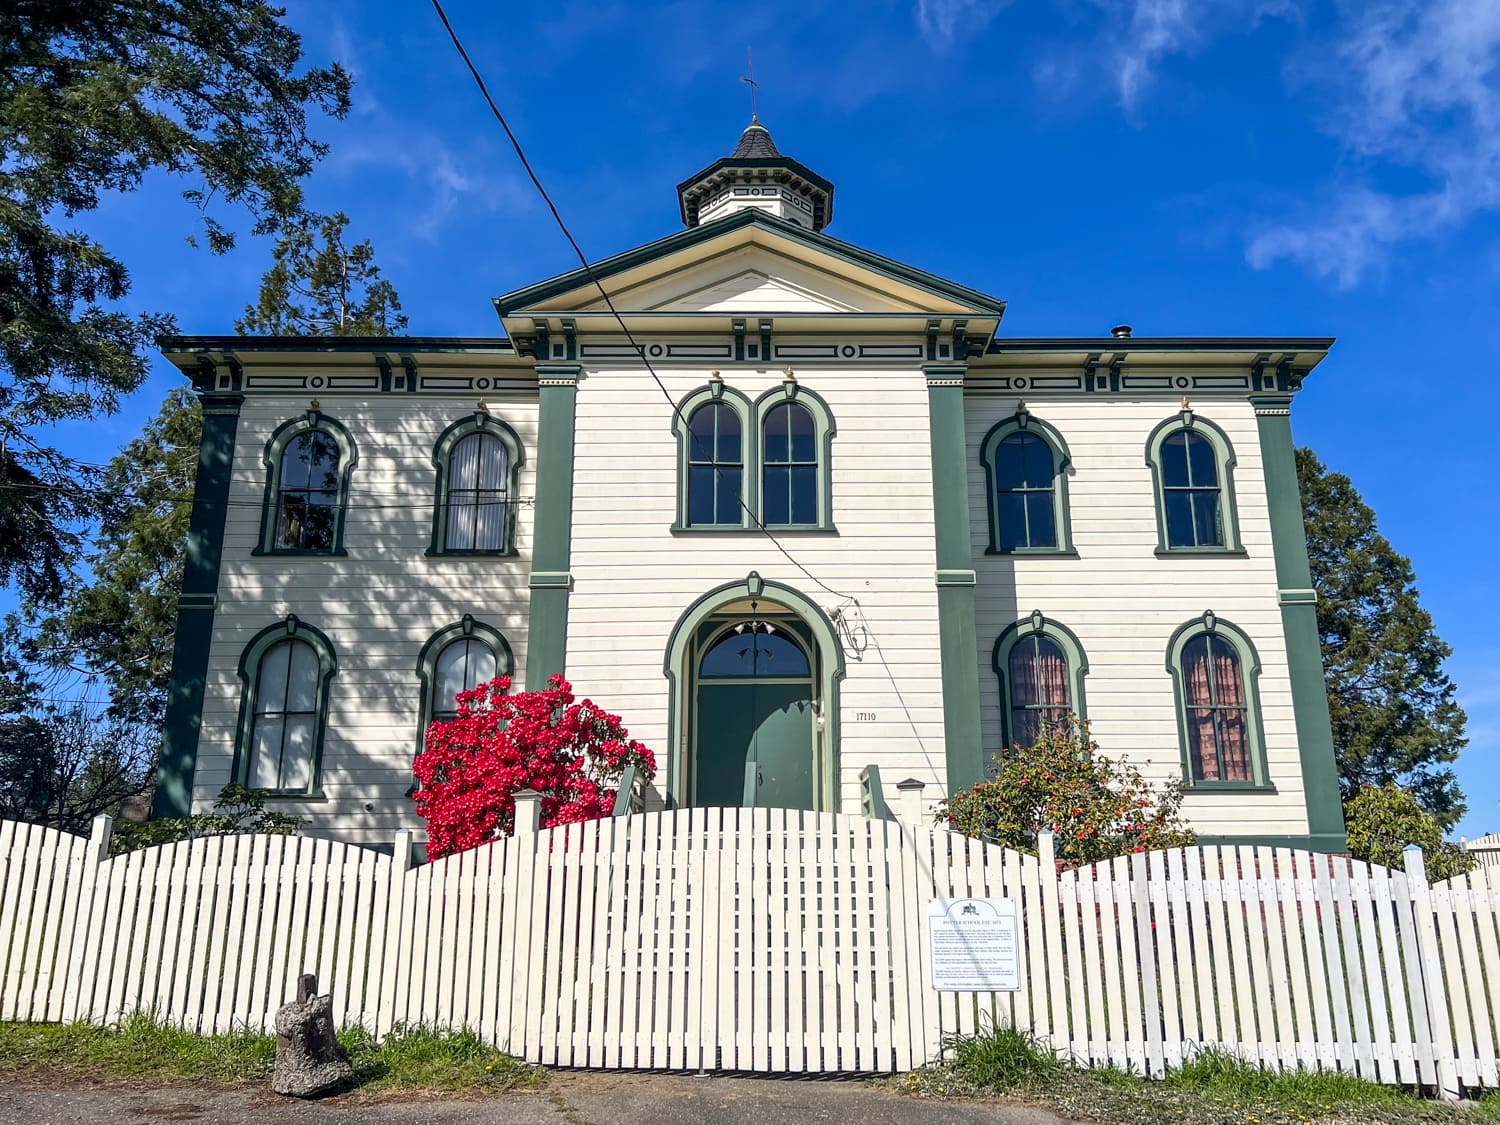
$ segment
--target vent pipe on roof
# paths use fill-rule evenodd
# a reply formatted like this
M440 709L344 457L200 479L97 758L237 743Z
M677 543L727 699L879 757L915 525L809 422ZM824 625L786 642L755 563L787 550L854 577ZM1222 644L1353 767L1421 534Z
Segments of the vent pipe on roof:
M1121 324L1113 327L1110 331L1112 337L1117 338L1130 338L1132 335L1132 326L1125 324Z

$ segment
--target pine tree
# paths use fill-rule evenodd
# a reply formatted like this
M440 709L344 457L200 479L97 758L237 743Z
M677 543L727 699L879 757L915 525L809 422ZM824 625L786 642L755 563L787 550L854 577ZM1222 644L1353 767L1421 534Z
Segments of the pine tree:
M1383 786L1393 782L1410 789L1422 807L1446 829L1460 820L1467 808L1452 765L1465 744L1466 713L1456 704L1456 687L1442 667L1452 650L1436 635L1430 614L1421 607L1412 566L1376 528L1375 516L1346 475L1329 471L1309 449L1297 450L1297 466L1324 659L1333 736L1345 801L1352 799L1364 785Z
M245 314L235 325L236 331L247 334L313 336L375 336L396 334L408 325L393 285L381 276L369 240L347 246L345 234L350 219L342 212L327 216L304 216L283 233L273 251L274 264L262 279L257 303L246 307Z

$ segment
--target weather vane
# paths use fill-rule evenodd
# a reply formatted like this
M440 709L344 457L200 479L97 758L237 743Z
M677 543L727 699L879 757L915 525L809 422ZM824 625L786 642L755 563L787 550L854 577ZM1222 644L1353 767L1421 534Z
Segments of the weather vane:
M747 48L747 75L741 77L741 81L749 84L752 107L752 123L758 122L756 103L756 95L759 85L753 77L753 58L751 49Z

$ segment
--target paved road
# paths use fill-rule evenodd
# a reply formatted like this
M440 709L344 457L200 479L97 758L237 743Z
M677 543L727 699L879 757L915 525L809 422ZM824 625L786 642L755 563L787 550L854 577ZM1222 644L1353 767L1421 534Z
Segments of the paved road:
M0 1086L0 1123L21 1125L162 1125L171 1121L209 1125L801 1125L808 1122L852 1122L867 1125L1062 1125L1062 1119L1041 1110L999 1103L944 1103L913 1099L852 1082L556 1073L549 1075L545 1089L475 1101L361 1101L347 1097L311 1103L288 1102L262 1089L225 1090L197 1086L60 1088L35 1079Z

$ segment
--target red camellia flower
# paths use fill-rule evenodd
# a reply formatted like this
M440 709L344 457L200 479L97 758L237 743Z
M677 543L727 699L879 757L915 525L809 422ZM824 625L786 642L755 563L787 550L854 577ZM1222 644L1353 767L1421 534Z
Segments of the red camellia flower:
M541 794L541 825L547 827L609 816L623 772L632 765L641 784L649 783L656 771L655 755L642 744L630 739L620 720L588 700L576 701L570 683L554 674L545 690L512 694L510 677L502 677L456 696L457 717L430 724L413 768L420 786L415 795L416 808L428 825L428 854L434 860L513 833L516 792L527 788Z

